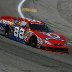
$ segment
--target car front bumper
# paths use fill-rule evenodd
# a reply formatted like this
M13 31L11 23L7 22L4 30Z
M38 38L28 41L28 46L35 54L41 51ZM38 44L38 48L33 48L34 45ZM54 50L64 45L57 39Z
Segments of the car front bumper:
M61 52L68 53L69 50L69 46L59 46L49 45L45 45L43 46L46 50L56 52Z

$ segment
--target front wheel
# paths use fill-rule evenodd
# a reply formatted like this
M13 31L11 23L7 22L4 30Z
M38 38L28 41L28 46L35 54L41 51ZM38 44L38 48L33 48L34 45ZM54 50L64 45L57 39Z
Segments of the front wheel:
M37 40L36 36L33 36L31 37L29 42L30 46L35 47L37 47Z

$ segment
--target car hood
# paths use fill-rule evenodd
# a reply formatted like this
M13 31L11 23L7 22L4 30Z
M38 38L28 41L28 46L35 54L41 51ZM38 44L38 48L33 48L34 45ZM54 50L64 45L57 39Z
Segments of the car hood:
M60 39L62 37L60 35L55 32L49 32L49 33L37 31L32 30L33 33L39 37L43 39L47 38L56 39Z

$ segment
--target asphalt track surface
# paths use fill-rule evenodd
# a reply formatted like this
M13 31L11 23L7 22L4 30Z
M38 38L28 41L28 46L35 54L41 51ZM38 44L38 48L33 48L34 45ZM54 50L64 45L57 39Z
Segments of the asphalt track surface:
M50 53L50 52L41 51L41 50L35 49L25 45L23 45L11 40L10 40L4 37L0 36L0 72L72 72L72 53L71 52L72 52L72 50L70 49L70 54L68 55L67 54L63 54L64 55L56 54L56 53ZM58 1L56 0L53 2L52 0L46 0L45 2L44 0L40 0L39 1L38 0L36 2L32 2L32 0L29 0L23 5L23 7L34 7L34 8L36 7L39 8L39 10L42 10L42 11L38 12L39 13L38 15L36 13L34 14L33 13L30 13L29 12L28 13L27 12L26 13L24 12L24 15L26 15L26 17L38 18L37 19L45 19L45 21L49 22L47 20L48 19L51 24L50 25L54 30L59 31L60 33L62 33L67 36L67 38L70 38L71 39L70 37L71 37L71 34L68 34L68 36L66 35L66 31L65 31L66 29L65 29L65 26L61 26L62 24L59 25L58 22L55 21L59 21L61 19L59 18L59 20L53 20L56 19L56 17L53 18L50 18L50 17L53 17L55 15L55 16L58 16L58 15L55 15L55 14L53 15L53 13L56 13L54 11L51 11L51 10L54 10L54 8L51 7L52 6L54 7L56 4L55 3L57 3L57 2L55 2L55 1ZM17 7L20 1L22 0L7 0L5 1L5 0L2 0L0 1L0 16L2 16L2 15L12 15L12 16L15 16L18 17L19 15L17 11ZM47 8L50 9L50 8L48 8L48 7L51 7L52 9L48 11L47 11ZM57 29L63 27L62 29L65 29L64 31L63 30L62 31L59 29ZM53 25L53 24L58 23L56 25ZM49 14L46 14L47 12L49 12ZM43 14L39 12L43 12ZM68 33L69 33L69 31L72 31L70 30L68 31ZM47 15L50 15L50 16L47 16ZM63 23L65 20L63 20ZM58 27L58 26L61 26L61 27ZM50 3L52 3L51 5ZM42 10L43 8L44 10ZM50 13L49 11L51 11ZM46 13L44 13L45 11ZM51 12L53 12L53 13L51 13ZM46 14L46 16L44 14ZM53 16L51 16L52 14ZM41 6L38 6L41 5ZM60 15L63 16L63 15ZM69 25L72 26L69 24ZM48 2L48 1L50 1ZM47 6L48 5L48 7ZM47 17L49 17L47 18ZM68 22L68 23L70 23ZM52 26L51 25L52 24ZM30 1L31 1L31 2ZM61 3L61 2L60 2ZM34 4L35 3L35 4ZM42 4L43 3L43 4ZM48 4L49 3L49 4ZM37 5L38 4L38 5ZM55 5L54 4L55 4ZM50 5L50 6L49 6ZM44 11L44 12L43 12ZM43 16L42 16L43 15ZM41 17L40 16L41 16ZM44 16L45 16L45 17ZM45 18L46 18L46 19ZM61 21L60 22L61 22ZM54 22L55 22L55 23ZM56 26L56 27L55 27ZM58 27L58 28L57 28ZM67 30L68 30L68 29Z

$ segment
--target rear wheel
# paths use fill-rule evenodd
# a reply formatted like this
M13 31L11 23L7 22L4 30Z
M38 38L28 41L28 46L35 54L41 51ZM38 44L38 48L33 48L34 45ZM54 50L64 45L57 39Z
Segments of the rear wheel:
M10 32L10 28L9 25L6 25L5 28L5 36L8 37L9 37Z

